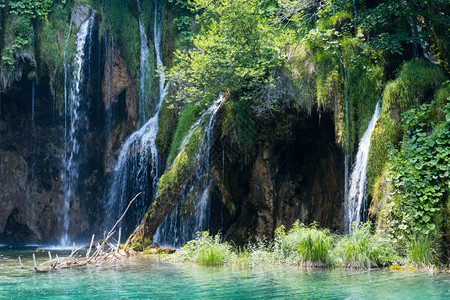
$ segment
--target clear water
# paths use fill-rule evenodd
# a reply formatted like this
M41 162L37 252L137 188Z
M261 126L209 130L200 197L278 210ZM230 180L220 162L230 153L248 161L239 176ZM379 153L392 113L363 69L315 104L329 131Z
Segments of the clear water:
M339 269L331 270L307 270L295 267L260 267L250 268L212 267L189 264L164 263L147 256L133 257L119 262L97 267L92 266L75 269L67 269L44 273L35 273L30 270L23 270L18 267L17 255L21 254L24 266L32 266L30 250L10 251L0 248L0 298L41 299L90 299L94 298L171 299L249 299L275 298L296 299L447 299L450 294L450 274L432 274L416 271L348 271ZM48 257L46 253L40 253L37 260L44 260Z

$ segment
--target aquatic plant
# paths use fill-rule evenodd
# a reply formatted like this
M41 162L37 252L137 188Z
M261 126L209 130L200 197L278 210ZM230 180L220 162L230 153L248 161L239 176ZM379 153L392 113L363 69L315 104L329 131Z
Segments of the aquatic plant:
M438 252L438 245L437 241L434 236L430 235L419 234L410 240L407 245L407 253L408 261L414 265L419 267L423 267L433 265L439 262Z
M293 227L286 233L284 225L277 228L275 232L275 240L274 251L279 258L287 262L296 262L302 265L309 266L325 266L330 265L331 236L327 230L318 228L314 222L309 228L297 220L293 225Z
M349 268L368 268L388 265L399 259L394 248L389 239L382 235L374 235L370 232L371 226L369 222L365 224L361 224L358 228L354 228L351 234L340 239L337 243L333 250L333 262L337 265Z
M184 253L184 257L186 260L196 262L201 264L210 265L220 265L227 261L231 254L231 246L225 242L221 242L221 235L210 236L208 230L203 232L197 232L197 238L188 242L183 248L186 252Z

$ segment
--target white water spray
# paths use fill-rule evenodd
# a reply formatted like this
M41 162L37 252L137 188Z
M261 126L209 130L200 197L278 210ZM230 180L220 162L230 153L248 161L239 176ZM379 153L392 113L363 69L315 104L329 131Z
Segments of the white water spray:
M185 187L183 192L173 213L169 213L157 230L154 236L154 241L161 245L179 246L183 245L188 241L194 239L197 231L203 231L209 229L210 213L210 199L212 187L212 181L209 176L210 158L211 147L213 141L212 136L216 122L217 113L223 102L222 94L197 120L191 127L188 133L182 142L181 149L185 146L197 128L203 124L203 135L194 163L196 166L189 184ZM193 208L185 210L184 205Z
M155 114L139 129L129 136L123 144L116 164L113 170L113 180L108 200L105 207L106 213L106 219L103 227L108 228L118 215L122 213L130 199L140 191L142 194L137 202L133 224L127 224L130 228L135 228L140 221L155 193L159 177L158 170L158 152L156 141L159 128L159 111L167 93L168 86L165 82L165 77L164 68L160 51L162 35L162 9L155 0L154 39L154 43L157 66L159 77L159 100L155 110ZM152 194L147 193L151 188Z
M139 86L140 90L139 97L139 117L140 127L144 124L147 119L147 115L146 111L147 105L148 93L151 89L151 82L152 84L151 75L151 70L149 58L149 52L147 36L145 29L141 8L139 0L137 0L138 12L139 17L140 43L140 73Z
M345 206L347 213L347 217L345 221L345 229L349 234L352 230L352 223L357 227L362 220L365 213L365 202L366 180L366 176L368 157L370 144L370 140L380 113L381 97L376 104L375 111L360 141L356 158L349 181L349 183Z
M75 191L79 176L79 169L82 157L80 148L81 144L80 131L87 130L87 116L82 107L84 98L82 94L81 85L84 78L83 69L85 62L86 43L91 37L93 29L95 14L95 10L91 15L80 27L76 40L76 51L73 64L73 71L69 79L67 65L65 72L65 152L63 160L63 168L62 175L64 199L62 223L63 227L62 234L60 241L61 245L69 245L69 230L70 222L69 213L71 202L75 200Z

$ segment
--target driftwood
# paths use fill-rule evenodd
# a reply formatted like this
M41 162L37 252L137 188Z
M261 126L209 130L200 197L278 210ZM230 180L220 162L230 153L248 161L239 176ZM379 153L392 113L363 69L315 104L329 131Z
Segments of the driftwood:
M122 215L111 229L105 236L103 240L98 241L94 244L94 239L95 235L93 235L86 255L81 255L80 250L88 248L84 245L76 249L75 248L75 242L70 255L64 258L59 258L57 254L55 259L52 258L50 251L48 252L49 260L37 266L36 261L35 254L33 253L34 268L36 272L44 272L52 270L86 265L91 264L98 266L102 263L123 258L130 255L130 251L127 248L128 244L122 249L120 249L121 228L119 228L119 234L117 242L117 247L110 242L116 232L116 228L127 212L131 205L141 193L138 193L129 203ZM92 255L90 254L94 246L96 249Z

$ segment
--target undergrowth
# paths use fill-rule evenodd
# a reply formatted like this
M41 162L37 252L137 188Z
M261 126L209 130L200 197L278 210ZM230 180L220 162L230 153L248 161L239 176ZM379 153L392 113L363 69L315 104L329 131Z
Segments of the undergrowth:
M341 237L331 234L328 230L319 228L316 224L306 226L297 220L287 233L284 226L279 227L275 233L275 237L273 241L258 240L241 248L233 248L230 244L221 241L220 234L213 237L207 232L199 232L196 239L187 243L181 255L182 260L211 265L219 265L225 263L238 266L259 265L296 265L306 267L332 267L357 268L365 269L375 267L380 267L402 262L392 242L385 235L372 235L369 224L362 224L359 228L355 228L351 235Z

